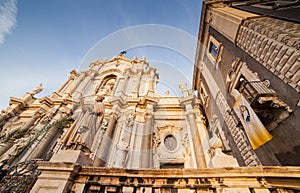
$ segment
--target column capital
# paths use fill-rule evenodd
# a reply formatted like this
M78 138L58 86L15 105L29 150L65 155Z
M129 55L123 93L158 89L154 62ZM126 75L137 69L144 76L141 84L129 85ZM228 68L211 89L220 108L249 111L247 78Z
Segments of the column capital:
M116 112L111 112L109 115L110 118L114 118L116 120L121 116Z

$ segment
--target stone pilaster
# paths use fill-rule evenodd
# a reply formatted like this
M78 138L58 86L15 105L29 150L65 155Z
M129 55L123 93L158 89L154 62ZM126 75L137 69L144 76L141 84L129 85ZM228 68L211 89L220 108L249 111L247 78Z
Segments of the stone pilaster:
M141 162L141 168L150 168L152 163L151 161L152 159L152 136L153 130L152 132L153 124L153 117L151 116L153 108L152 105L151 106L149 109L149 110L151 113L145 116L145 128L143 133L143 137L141 149L141 159L140 164Z
M64 92L64 94L69 95L67 94L72 94L77 88L80 84L83 79L84 79L86 75L85 73L81 73L80 76L75 79L68 87Z
M67 81L65 81L65 82L61 87L57 89L57 93L63 93L67 88L71 86L71 85L74 80L75 79L79 77L79 73L78 73L74 70L73 69L70 73L70 75Z
M91 81L94 77L95 76L95 72L90 72L90 71L83 73L88 75L81 81L80 80L80 84L76 87L78 88L72 89L72 91L73 95L72 95L75 99L79 98L79 97L87 86L88 86Z
M195 115L194 113L190 113L186 115L189 123L190 129L190 131L192 135L192 142L194 147L196 159L197 168L202 168L202 169L207 167L203 149L200 135L198 129L196 125L195 119Z
M190 130L192 138L192 142L193 144L197 168L207 168L206 162L204 154L203 147L200 134L197 125L196 120L195 113L193 109L193 100L195 100L193 95L191 95L187 89L187 84L183 82L179 86L182 91L182 93L184 97L180 102L185 107L186 115Z

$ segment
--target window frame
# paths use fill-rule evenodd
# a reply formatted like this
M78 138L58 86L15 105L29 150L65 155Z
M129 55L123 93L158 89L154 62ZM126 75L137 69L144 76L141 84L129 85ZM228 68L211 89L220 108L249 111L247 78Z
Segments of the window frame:
M215 67L218 68L218 66L221 60L221 55L223 50L223 46L222 43L221 43L215 39L212 35L210 35L208 40L207 47L207 55L209 56L210 60L216 64ZM216 52L217 51L215 55L213 54L211 50L212 46L213 44L216 48Z

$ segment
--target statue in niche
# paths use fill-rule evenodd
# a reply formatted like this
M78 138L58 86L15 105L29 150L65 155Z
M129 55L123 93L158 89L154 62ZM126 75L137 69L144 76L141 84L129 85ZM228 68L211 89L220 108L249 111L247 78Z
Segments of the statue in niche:
M104 116L105 110L105 106L103 102L104 98L103 94L98 96L96 97L94 105L85 105L82 96L80 100L82 111L81 115L79 115L78 119L80 120L76 123L78 124L76 130L79 135L79 139L79 143L90 150L91 150L92 144L93 144L93 140L96 134L102 123ZM75 143L78 142L78 141L75 141Z
M10 140L13 140L13 144L5 153L0 156L0 162L8 161L14 159L23 149L26 145L27 144L31 142L29 141L32 141L34 137L31 135L27 135L20 138L15 138ZM1 144L0 147L5 146L5 144Z
M109 95L112 93L114 85L115 85L116 79L114 78L112 78L108 80L101 88L98 93L100 93L100 95L106 95L104 96ZM98 90L98 89L99 88L95 89Z
M16 116L9 119L9 121L4 124L0 134L0 143L6 142L7 141L11 139L26 123L27 122L21 122L19 116Z
M33 95L40 93L44 88L43 87L41 82L37 87L33 89L30 93Z
M8 155L12 156L16 156L25 145L28 141L31 141L27 139L30 137L28 136L26 137L25 137L14 140L14 144L15 144L12 148L12 150L10 154Z

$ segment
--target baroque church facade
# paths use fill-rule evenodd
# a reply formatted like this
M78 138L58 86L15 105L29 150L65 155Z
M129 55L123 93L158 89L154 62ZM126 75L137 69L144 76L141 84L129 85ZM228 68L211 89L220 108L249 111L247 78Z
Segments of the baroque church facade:
M155 92L158 75L155 68L149 66L145 58L140 59L128 59L121 55L119 55L111 60L96 61L91 64L89 69L81 72L71 71L69 79L55 92L41 99L33 98L42 89L40 85L32 91L27 93L21 99L11 98L11 105L2 114L2 149L1 162L12 164L33 159L48 159L62 151L80 151L88 157L91 164L96 166L119 167L131 169L136 168L156 168L167 167L194 168L206 168L209 164L207 152L209 147L204 118L194 95L186 87L185 82L180 85L184 97L161 96ZM56 133L46 127L61 120L68 123ZM200 147L199 151L193 150ZM192 140L196 134L196 140Z
M156 86L159 76L155 68L151 67L144 56L140 61L135 57L129 60L121 54L111 59L92 62L88 70L79 72L71 71L68 79L59 89L48 96L41 98L35 98L34 95L42 91L42 85L25 94L22 98L11 98L10 105L1 115L1 158L2 168L7 169L11 166L37 159L42 163L71 163L86 166L111 168L144 169L177 168L202 169L221 166L218 160L213 160L212 149L220 149L220 142L217 138L213 138L209 141L205 120L197 99L189 88L183 82L179 86L182 91L182 97L172 97L167 93L163 97L156 92ZM55 193L69 188L69 181L63 186L58 186L42 178L37 180L32 190L34 192L49 192L52 188ZM213 154L223 159L222 166L239 166L234 158L218 151Z

